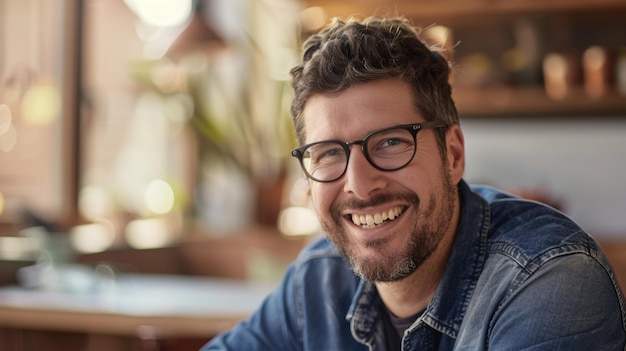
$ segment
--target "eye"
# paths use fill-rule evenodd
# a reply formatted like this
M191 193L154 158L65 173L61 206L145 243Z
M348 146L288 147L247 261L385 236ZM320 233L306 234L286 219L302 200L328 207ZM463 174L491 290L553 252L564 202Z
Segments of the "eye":
M341 146L335 143L323 143L321 144L317 144L313 146L307 150L311 159L311 164L314 165L321 166L329 164L333 164L337 162L342 162L343 159L345 159L345 152Z
M409 151L412 152L414 143L412 136L408 131L401 129L397 130L394 130L383 132L379 134L373 135L369 142L370 143L369 152L374 155L378 155L382 156L389 155L393 155Z
M382 140L381 143L380 147L392 147L406 142L399 138L390 138L388 139Z

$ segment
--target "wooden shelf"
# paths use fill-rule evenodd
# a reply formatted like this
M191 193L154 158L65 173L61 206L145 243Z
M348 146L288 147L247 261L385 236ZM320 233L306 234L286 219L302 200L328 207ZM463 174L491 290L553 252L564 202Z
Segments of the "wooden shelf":
M400 0L396 1L374 0L370 1L354 0L304 0L304 6L318 6L323 8L327 17L339 17L398 14L408 17L420 26L436 23L449 26L455 34L454 38L465 45L455 48L454 59L458 62L468 55L476 53L488 55L493 61L495 77L489 77L488 88L483 88L484 84L459 84L453 91L460 117L508 117L557 116L571 117L584 116L617 116L626 117L626 95L611 91L599 97L590 97L582 87L582 75L563 99L551 99L541 85L539 57L530 69L537 75L531 85L524 85L513 82L506 83L508 77L498 77L502 72L500 52L511 48L516 44L514 23L519 23L521 19L529 19L528 23L532 23L542 41L536 45L537 56L546 55L550 50L580 52L591 45L601 45L614 49L625 46L619 35L626 27L622 19L626 13L626 0L552 0L548 1L526 0Z
M626 9L626 1L620 0L557 0L543 1L521 0L413 0L385 1L339 0L305 0L302 4L306 7L318 6L323 8L329 17L346 17L354 15L363 16L375 14L383 15L394 14L399 14L416 19L433 19L449 17L485 16L509 14L566 11L580 11L618 9Z
M490 117L513 116L527 117L538 116L564 116L568 117L585 116L626 116L626 95L621 95L615 92L610 92L599 97L589 97L582 88L573 89L564 99L555 100L548 97L542 88L525 88L499 87L498 88L462 89L453 90L453 96L456 102L458 111L461 117Z

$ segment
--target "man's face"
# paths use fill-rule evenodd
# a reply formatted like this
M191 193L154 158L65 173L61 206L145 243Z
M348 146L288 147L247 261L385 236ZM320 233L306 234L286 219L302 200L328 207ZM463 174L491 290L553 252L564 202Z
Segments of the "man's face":
M310 182L312 201L324 230L328 236L348 259L354 271L365 279L372 281L392 281L399 280L411 274L430 256L445 235L452 235L456 229L452 224L458 207L456 184L460 181L463 169L462 154L463 145L461 130L456 125L450 128L458 133L447 131L447 141L455 148L444 161L441 157L433 129L422 129L417 135L417 149L414 159L404 168L390 172L377 170L367 161L358 145L352 146L347 170L343 177L331 183ZM337 95L318 94L311 97L307 102L303 112L306 132L306 143L331 139L346 141L361 139L370 132L382 128L403 124L426 122L413 105L411 89L407 84L396 80L381 80L354 86ZM371 220L392 217L372 227ZM360 221L369 219L369 225Z

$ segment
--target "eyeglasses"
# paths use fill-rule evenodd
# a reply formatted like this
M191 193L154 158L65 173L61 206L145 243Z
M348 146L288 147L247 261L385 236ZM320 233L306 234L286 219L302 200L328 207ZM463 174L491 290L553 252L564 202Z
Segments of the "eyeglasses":
M382 171L393 171L401 169L411 162L416 152L416 136L421 129L432 128L440 128L445 126L443 122L437 121L430 122L394 126L374 131L368 134L364 139L347 142L336 140L319 141L301 146L292 150L291 154L299 160L301 166L307 177L318 182L332 182L342 177L346 171L352 145L356 144L360 145L364 156L373 167Z

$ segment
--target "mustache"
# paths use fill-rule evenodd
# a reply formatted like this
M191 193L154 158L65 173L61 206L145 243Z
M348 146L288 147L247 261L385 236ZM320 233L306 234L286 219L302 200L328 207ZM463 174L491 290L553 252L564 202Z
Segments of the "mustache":
M333 202L330 207L331 213L334 219L338 221L341 216L341 213L349 209L356 210L372 207L395 201L405 201L409 203L414 204L416 208L419 208L420 199L415 193L409 192L404 193L388 194L379 194L369 199L365 200L351 198L338 202Z

